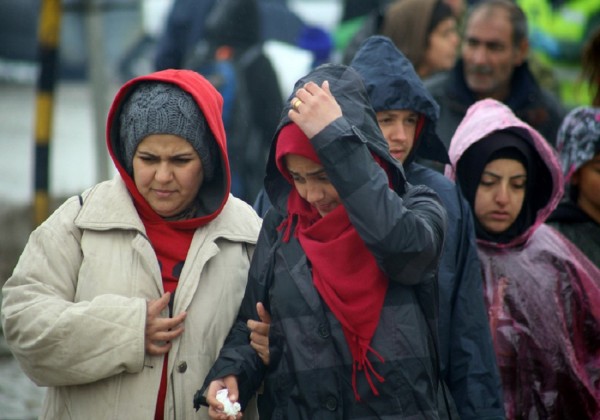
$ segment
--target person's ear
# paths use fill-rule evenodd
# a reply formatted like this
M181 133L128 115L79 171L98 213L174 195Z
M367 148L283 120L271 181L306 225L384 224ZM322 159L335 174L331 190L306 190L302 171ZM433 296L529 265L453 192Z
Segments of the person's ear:
M527 59L529 52L529 42L527 37L525 37L516 45L515 52L515 67L520 66Z

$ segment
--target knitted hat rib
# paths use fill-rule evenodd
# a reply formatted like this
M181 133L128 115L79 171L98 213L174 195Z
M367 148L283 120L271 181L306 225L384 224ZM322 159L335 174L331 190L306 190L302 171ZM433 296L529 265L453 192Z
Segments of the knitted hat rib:
M120 124L120 134L123 147L123 160L128 174L133 174L133 157L140 142L146 137L153 134L172 134L183 138L189 142L198 154L202 162L205 180L209 181L213 178L218 154L216 142L204 116L192 96L173 84L157 82L145 82L134 87L134 91L125 101L119 118Z

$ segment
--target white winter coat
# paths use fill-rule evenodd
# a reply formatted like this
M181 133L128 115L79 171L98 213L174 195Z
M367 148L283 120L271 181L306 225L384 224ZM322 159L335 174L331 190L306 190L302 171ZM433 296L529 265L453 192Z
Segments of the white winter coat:
M153 249L145 234L145 230L123 181L118 175L114 180L99 184L83 194L83 205L77 197L70 198L44 223L33 232L13 274L3 288L2 322L7 342L27 375L38 385L48 387L41 418L53 419L153 419L161 374L163 357L151 357L145 353L144 340L147 301L159 298L164 292L158 263ZM245 202L230 196L221 214L211 222L195 232L174 298L173 315L186 310L185 331L173 344L168 356L168 383L164 417L177 420L208 418L206 407L195 413L192 399L216 357L235 317L245 289L249 264L261 223L260 219Z

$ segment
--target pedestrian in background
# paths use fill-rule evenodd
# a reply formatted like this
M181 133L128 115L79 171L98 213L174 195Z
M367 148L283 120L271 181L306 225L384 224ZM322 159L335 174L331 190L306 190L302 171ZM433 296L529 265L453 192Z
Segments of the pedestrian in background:
M436 132L436 123L439 113L439 107L424 86L408 58L399 51L390 39L382 36L374 36L367 39L350 64L362 76L380 128L389 146L391 154L402 163L408 182L414 185L424 185L433 189L439 196L447 212L449 221L438 273L439 291L439 322L440 352L442 375L449 388L461 419L504 419L501 386L483 296L483 283L481 267L478 257L471 209L457 186L438 172L419 163L418 159L433 160L442 164L449 163L448 155Z
M558 230L579 248L600 269L600 108L584 107L578 107L570 112L562 123L558 136L557 145L565 182L565 194L562 201L548 219L548 223Z
M464 117L468 108L478 100L492 98L505 104L522 120L537 130L551 145L555 145L559 125L565 115L564 107L552 93L540 87L529 68L527 59L529 52L527 20L521 8L510 0L488 0L475 3L470 10L465 22L465 28L462 38L461 56L452 70L446 73L441 73L425 82L426 86L440 106L440 117L437 127L439 136L447 147L458 126Z
M448 0L400 0L390 2L385 6L371 12L345 49L342 58L342 63L349 64L362 44L369 36L378 35L388 36L410 61L421 78L428 78L438 72L446 71L452 68L456 61L460 39L457 28L458 21L460 17L456 15Z
M445 0L397 0L389 5L385 12L380 34L389 37L396 46L411 62L420 78L424 80L439 72L448 71L454 66L457 58L460 39L457 28L458 22L451 8Z
M7 343L26 374L37 384L48 388L40 418L148 419L207 418L206 412L194 413L190 390L203 380L219 351L239 309L261 221L251 207L230 194L230 174L221 114L222 98L207 80L193 71L169 70L142 76L124 84L114 99L107 121L107 147L118 172L114 179L100 183L69 199L32 233L13 273L3 287L2 325Z
M539 418L550 419L596 419L600 413L600 272L585 255L558 232L544 223L561 198L563 191L563 177L555 152L535 129L518 119L508 107L496 100L487 99L475 103L468 111L453 137L449 152L452 165L447 167L446 174L459 184L473 210L480 259L483 267L485 300L503 387L504 403L507 419Z
M283 106L283 97L273 63L264 50L263 28L274 24L265 21L265 14L262 9L274 0L215 0L205 14L194 14L203 1L182 2L173 6L172 16L185 12L185 19L177 20L168 25L163 36L165 43L157 56L157 68L162 71L168 63L171 67L194 70L205 76L219 91L224 98L223 112L232 181L231 191L234 195L252 204L262 184L263 172L267 157L270 142ZM168 60L171 55L181 57L177 62Z

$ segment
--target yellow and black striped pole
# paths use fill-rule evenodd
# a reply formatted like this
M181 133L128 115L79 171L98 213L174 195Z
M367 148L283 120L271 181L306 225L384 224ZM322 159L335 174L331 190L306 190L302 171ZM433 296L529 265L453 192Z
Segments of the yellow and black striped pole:
M34 211L34 222L36 227L49 216L49 163L50 139L52 130L53 114L54 89L56 82L58 64L58 49L60 34L61 6L61 0L43 0L38 29L38 37L39 47L38 54L39 71L36 96L35 147L35 171L34 180L35 184Z

